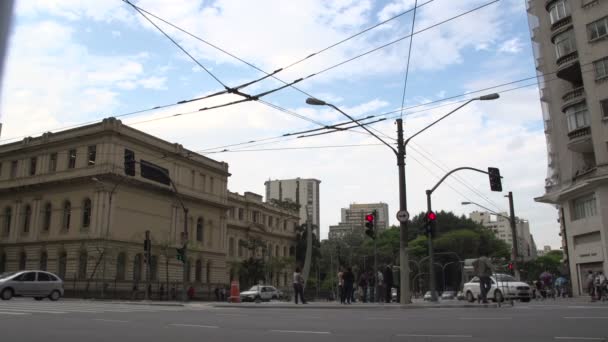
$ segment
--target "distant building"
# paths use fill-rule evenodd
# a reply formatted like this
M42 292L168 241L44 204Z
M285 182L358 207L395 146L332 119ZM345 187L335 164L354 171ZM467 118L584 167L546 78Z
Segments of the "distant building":
M297 179L275 180L269 180L265 182L266 192L266 201L270 202L271 198L281 201L290 201L300 205L299 215L300 219L299 223L303 224L307 222L307 204L309 207L312 224L316 227L315 232L318 240L320 237L320 196L319 187L321 180L313 179L295 178Z
M542 250L538 250L537 252L538 256L543 256L547 254L547 253L552 251L551 246L545 245Z
M510 221L507 213L500 213L506 217L496 215L488 212L475 211L470 214L470 218L474 221L479 223L492 230L497 238L505 242L511 247L513 244L513 238L511 230ZM529 221L517 218L516 221L517 222L516 226L518 238L518 248L519 256L525 260L530 260L536 258L536 247L529 229Z
M341 222L337 225L333 225L329 227L329 238L338 238L343 236L348 233L358 230L362 232L365 224L365 216L372 213L375 209L377 214L376 219L376 225L378 232L385 230L389 227L388 208L388 204L380 202L382 203L352 204L347 208L341 208Z

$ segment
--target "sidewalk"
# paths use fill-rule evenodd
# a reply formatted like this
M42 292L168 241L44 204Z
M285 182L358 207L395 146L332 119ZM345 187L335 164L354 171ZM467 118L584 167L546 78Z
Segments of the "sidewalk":
M280 302L249 303L209 303L206 305L216 308L236 308L259 309L342 309L346 310L367 309L426 309L449 308L496 308L499 306L495 303L481 304L471 303L460 301L448 301L436 303L424 302L416 302L407 305L403 305L396 303L356 303L349 305L345 305L335 302L310 302L304 305L291 302ZM503 305L511 306L507 302Z

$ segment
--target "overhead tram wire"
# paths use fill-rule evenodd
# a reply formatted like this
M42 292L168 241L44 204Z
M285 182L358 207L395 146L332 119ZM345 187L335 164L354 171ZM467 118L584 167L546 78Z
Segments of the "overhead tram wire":
M401 107L403 108L405 104L406 92L408 80L410 63L412 50L413 38L414 31L415 25L417 2L417 0L415 0L414 7L412 22L410 38L408 52L406 65L405 72L403 92L402 96ZM401 119L403 115L403 109L401 112Z

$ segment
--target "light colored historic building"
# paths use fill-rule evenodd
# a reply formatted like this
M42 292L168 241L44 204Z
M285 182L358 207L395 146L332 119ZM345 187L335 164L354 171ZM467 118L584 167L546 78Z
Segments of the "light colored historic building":
M378 233L389 228L389 221L388 204L380 202L381 203L350 204L348 208L341 208L341 221L336 225L329 226L329 238L339 238L351 232L357 231L363 234L365 223L365 216L376 210L376 226Z
M229 268L227 264L228 240L228 214L233 206L242 206L242 200L232 203L227 189L228 165L208 158L124 125L118 120L110 118L99 123L56 133L47 133L42 136L0 146L0 272L24 269L45 269L56 273L65 280L66 291L81 290L88 286L96 291L105 282L107 291L117 293L131 290L135 283L142 290L147 268L143 248L145 232L149 230L152 243L150 274L155 292L162 282L180 288L184 267L176 257L176 249L182 245L185 217L183 207L187 209L188 240L187 261L189 271L186 275L189 282L200 288L229 283ZM260 236L266 238L264 229Z
M481 224L492 231L498 239L502 240L510 246L513 246L513 239L510 221L507 213L501 213L502 217L486 211L475 211L469 214L470 219ZM516 218L516 222L517 238L519 257L527 261L537 257L536 245L534 241L533 237L530 233L529 223L527 220Z
M540 99L544 117L548 157L548 172L545 184L545 193L537 201L556 205L559 211L560 233L563 240L565 259L569 265L573 291L576 296L584 293L584 276L590 270L608 272L608 154L606 142L608 138L608 0L528 0L529 20L536 65L539 75Z

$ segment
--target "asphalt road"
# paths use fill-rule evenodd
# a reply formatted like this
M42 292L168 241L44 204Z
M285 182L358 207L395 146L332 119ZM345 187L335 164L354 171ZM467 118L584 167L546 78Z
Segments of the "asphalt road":
M518 303L513 307L485 308L403 309L296 309L214 308L201 305L171 307L75 301L39 302L28 299L16 299L0 303L0 336L3 341L60 341L64 342L99 341L168 341L172 342L207 341L271 342L322 341L513 341L608 341L608 303L568 302L550 301L527 304Z

